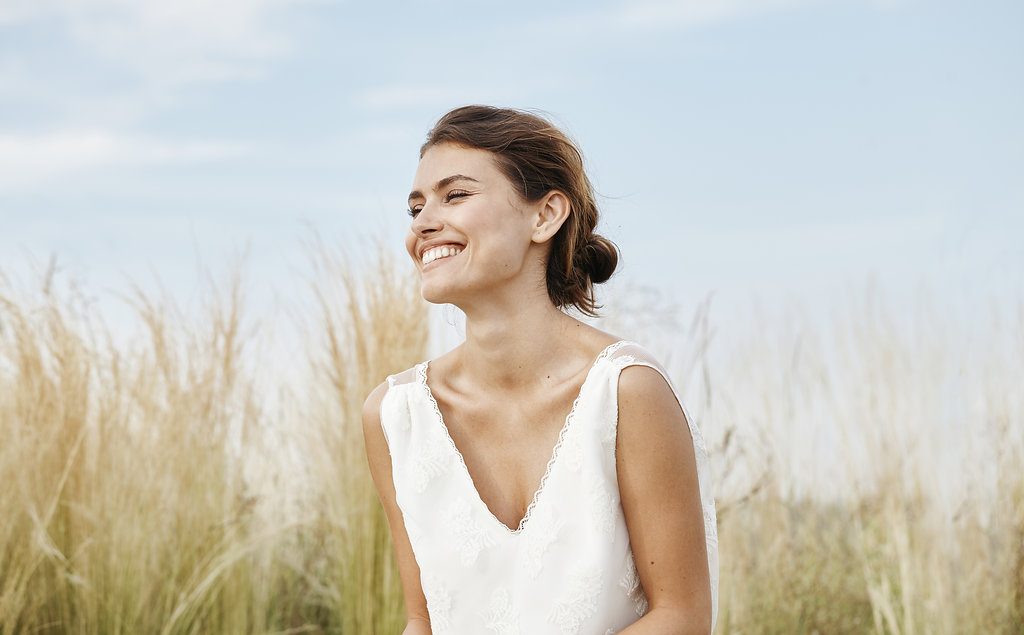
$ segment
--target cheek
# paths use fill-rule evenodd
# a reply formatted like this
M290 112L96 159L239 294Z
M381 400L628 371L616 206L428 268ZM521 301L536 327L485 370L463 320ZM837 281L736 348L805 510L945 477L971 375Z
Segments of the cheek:
M513 223L498 223L477 224L473 227L466 227L465 235L469 238L470 252L474 260L502 270L508 270L518 268L526 256L530 246L529 235L524 236L522 227Z
M478 250L470 249L470 254L474 267L500 277L517 272L523 267L525 254L522 249L508 238L497 237L496 239L480 245Z

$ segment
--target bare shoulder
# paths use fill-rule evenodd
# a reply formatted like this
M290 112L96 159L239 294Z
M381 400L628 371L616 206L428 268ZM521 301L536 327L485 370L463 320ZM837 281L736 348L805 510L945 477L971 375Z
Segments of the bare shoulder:
M661 371L645 363L626 364L620 371L618 382L618 399L620 410L625 406L627 413L626 422L628 427L633 421L647 428L660 428L666 431L676 429L678 423L687 423L684 411L677 399L668 378L663 375ZM630 417L629 414L639 414L660 415L654 418L642 417ZM688 435L688 430L684 424L682 431Z
M618 415L616 439L616 462L621 487L623 479L637 484L665 477L675 480L683 474L690 483L696 485L697 473L695 451L688 420L682 406L677 399L668 378L658 369L644 364L630 364L620 370L617 391Z
M365 447L371 469L379 468L382 460L389 457L388 445L385 433L381 423L380 412L384 397L390 387L386 380L374 388L365 399L362 410L362 419ZM379 469L374 470L379 474Z
M584 339L593 348L600 350L609 346L623 339L615 335L592 326L587 325L587 330L588 334Z
M429 623L426 601L419 581L420 571L406 530L402 513L397 501L392 472L392 460L387 440L381 420L381 406L390 386L386 380L373 389L364 401L362 419L367 459L372 479L387 518L404 595L408 623Z
M380 408L385 395L389 388L388 382L384 381L379 384L369 393L364 402L362 412L362 417L364 425L370 424L380 427Z
M618 416L616 450L616 463L622 506L639 576L651 604L676 613L681 621L709 632L711 601L702 509L694 445L685 413L666 377L655 367L634 363L621 368L618 385Z
M374 388L365 399L362 410L362 422L366 456L372 477L385 505L387 496L394 494L390 485L392 464L387 438L381 420L381 407L385 395L390 387L386 381Z

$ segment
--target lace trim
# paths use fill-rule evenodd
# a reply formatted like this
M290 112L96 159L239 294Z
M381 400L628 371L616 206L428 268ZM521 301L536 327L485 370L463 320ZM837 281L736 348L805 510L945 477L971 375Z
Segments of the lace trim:
M430 359L422 362L416 366L418 382L433 408L436 416L436 421L440 423L448 444L455 454L470 485L481 505L493 521L508 533L513 535L522 533L528 522L539 500L569 430L576 416L574 416L587 384L600 362L623 346L634 342L623 339L606 346L598 355L591 366L565 420L539 485L524 515L516 529L512 529L497 518L483 500L473 481L462 455L451 436L438 405L427 383L427 371Z

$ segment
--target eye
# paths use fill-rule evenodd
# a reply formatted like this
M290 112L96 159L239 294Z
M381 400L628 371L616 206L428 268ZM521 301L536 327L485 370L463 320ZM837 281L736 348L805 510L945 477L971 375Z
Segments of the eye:
M445 202L450 202L454 198L459 198L464 197L470 195L470 193L465 191L457 190L453 190L448 193L445 197ZM407 213L410 217L415 218L416 214L420 212L422 208L407 208Z
M446 195L445 201L448 202L453 198L460 197L468 196L469 192L458 190L453 190Z

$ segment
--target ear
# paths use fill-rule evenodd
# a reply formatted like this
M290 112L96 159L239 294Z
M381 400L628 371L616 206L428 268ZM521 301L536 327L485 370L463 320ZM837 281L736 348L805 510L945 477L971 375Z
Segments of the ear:
M571 210L571 204L569 198L562 192L558 190L552 190L536 204L536 215L533 236L534 242L543 243L551 239L558 231L567 218Z

